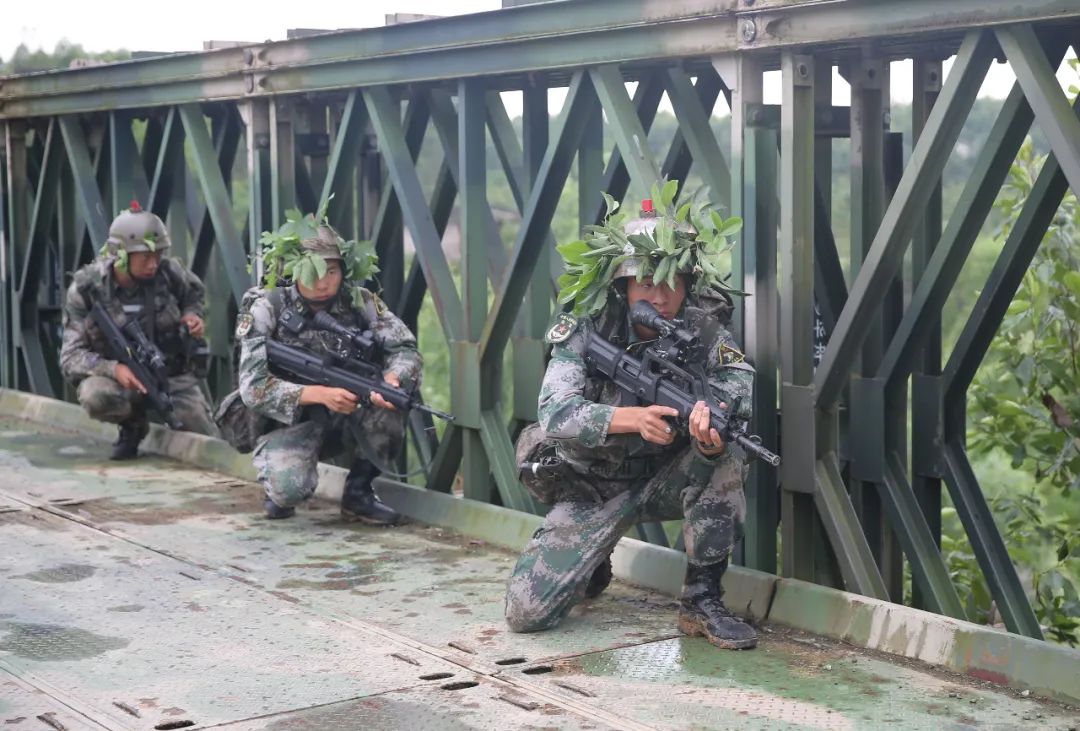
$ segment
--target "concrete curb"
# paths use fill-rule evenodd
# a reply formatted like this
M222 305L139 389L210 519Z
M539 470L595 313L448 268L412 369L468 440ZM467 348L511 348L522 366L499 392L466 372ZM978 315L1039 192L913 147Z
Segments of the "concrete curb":
M725 575L725 600L732 609L761 622L766 620L876 650L921 661L967 675L1069 702L1080 703L1080 651L899 605L734 566ZM389 504L411 518L424 523L449 528L512 550L520 550L539 526L542 518L393 481L380 480L380 496ZM245 480L255 479L249 455L240 455L221 440L153 425L142 449ZM624 537L613 555L614 575L628 583L674 596L679 593L686 560L683 553ZM77 405L0 388L0 414L57 425L91 437L112 441L116 427L91 420ZM329 500L340 500L346 470L320 464L320 484L315 496Z

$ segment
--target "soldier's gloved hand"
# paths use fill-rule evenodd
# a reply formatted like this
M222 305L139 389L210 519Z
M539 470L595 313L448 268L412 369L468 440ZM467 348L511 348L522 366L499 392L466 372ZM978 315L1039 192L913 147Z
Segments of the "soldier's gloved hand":
M717 456L725 451L725 443L716 429L710 427L710 411L704 401L697 401L689 417L689 433L696 441L696 446L701 453L707 456ZM728 408L725 403L720 403L719 407L724 409Z
M350 414L355 412L358 407L358 401L356 395L346 389L314 385L304 386L300 396L300 405L322 404L335 413Z
M370 399L373 404L384 409L395 411L396 407L388 401L379 393L372 391L370 395ZM396 388L400 388L400 379L398 375L392 371L388 371L384 373L384 382Z
M147 393L147 389L134 374L129 367L122 363L117 363L114 369L114 378L123 388L145 394Z
M190 333L193 337L198 338L203 337L205 326L204 321L195 314L189 313L181 316L181 322L187 326Z

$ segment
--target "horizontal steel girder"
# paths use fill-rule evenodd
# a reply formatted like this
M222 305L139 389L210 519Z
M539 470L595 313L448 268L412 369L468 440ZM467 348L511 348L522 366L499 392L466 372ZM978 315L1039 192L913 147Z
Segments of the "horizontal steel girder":
M957 46L957 30L1025 22L1080 21L1080 6L1073 0L954 0L948 4L935 0L817 2L762 0L750 6L737 0L676 0L666 3L618 0L546 3L449 18L203 52L169 54L150 59L6 79L0 90L0 119L108 109L137 108L383 84L455 79L466 76L509 76L539 71L560 72L587 65L708 57L715 54L762 49L772 67L777 63L775 49L818 44L850 45L862 39L905 48L921 43L942 52Z

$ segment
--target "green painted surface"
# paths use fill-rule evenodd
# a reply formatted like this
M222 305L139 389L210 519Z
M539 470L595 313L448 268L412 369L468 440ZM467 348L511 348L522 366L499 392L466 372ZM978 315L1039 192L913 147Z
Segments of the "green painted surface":
M582 605L558 631L528 635L509 635L501 620L503 586L514 554L478 540L422 524L382 530L340 523L332 505L316 502L287 522L262 519L257 486L157 457L117 466L103 459L106 445L37 424L0 420L0 461L7 476L0 493L21 509L0 514L0 689L0 724L56 708L75 717L69 728L147 728L168 720L193 720L200 727L227 723L238 729L409 728L1069 728L1077 723L1068 709L825 640L768 627L756 651L730 653L675 634L673 600L616 583L600 600ZM64 501L49 505L47 487L62 484Z

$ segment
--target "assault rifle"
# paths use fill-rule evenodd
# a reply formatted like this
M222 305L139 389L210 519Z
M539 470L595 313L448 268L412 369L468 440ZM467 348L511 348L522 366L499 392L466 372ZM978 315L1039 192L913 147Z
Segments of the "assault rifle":
M301 320L300 316L287 308L282 315L282 324L291 331L298 332L308 326L338 335L344 345L340 351L325 355L316 354L302 348L287 345L271 339L266 340L267 357L270 365L308 384L344 388L363 400L367 400L372 392L379 394L396 408L403 411L416 409L448 421L454 421L454 416L425 405L416 389L409 390L393 387L384 381L381 367L376 362L377 346L369 332L349 328L341 324L326 312L319 312L309 320Z
M705 346L695 334L682 327L679 321L665 320L649 302L639 301L631 310L631 322L658 332L660 338L646 349L641 359L610 343L594 332L590 333L586 346L585 361L591 368L613 380L623 391L644 403L672 407L678 411L680 421L686 421L697 401L705 401L710 410L711 427L716 429L724 441L737 443L748 453L775 467L780 465L780 457L763 446L759 437L748 434L749 420L739 416L739 404L729 404L725 410L719 407L719 398L710 388L704 368L707 357Z
M173 403L168 391L168 379L165 359L160 349L148 339L141 327L137 318L130 316L122 327L118 325L99 301L92 306L90 315L104 335L110 357L126 365L147 390L146 398L168 426L176 431L184 428L175 414Z

